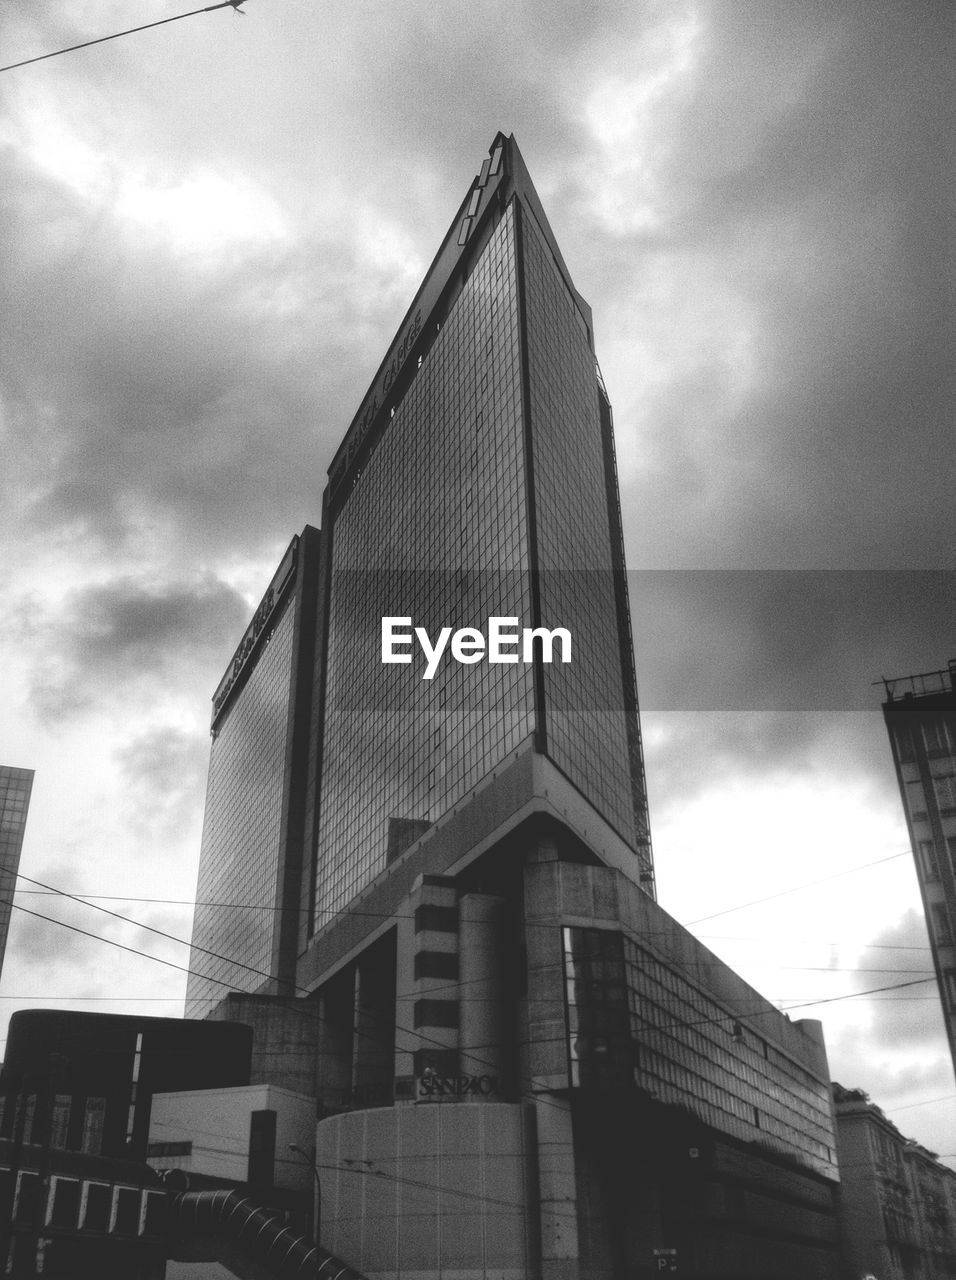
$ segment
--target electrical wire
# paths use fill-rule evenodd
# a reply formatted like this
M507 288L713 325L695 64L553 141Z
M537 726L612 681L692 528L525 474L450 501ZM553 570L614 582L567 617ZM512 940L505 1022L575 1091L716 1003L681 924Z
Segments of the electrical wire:
M892 984L863 991L848 993L831 997L797 1002L779 1010L767 1007L752 1011L740 1010L735 1011L742 1017L770 1016L796 1009L804 1009L826 1004L902 989L932 981L931 977ZM11 903L15 908L35 917L57 924L69 930L155 961L188 974L194 971L189 968L164 959L105 937L30 910L17 903ZM161 930L157 930L71 894L36 881L30 881L53 893L92 907L135 927L140 927L183 945L188 945L184 939L177 939ZM698 1020L683 1020L668 1026L646 1028L653 1031L672 1030L676 1028L719 1024L725 1021L733 1021L733 1014L723 1014ZM425 1034L420 1029L414 1030L396 1024L396 1030L415 1037L421 1042L430 1042L434 1047L447 1048L444 1043ZM481 1064L496 1068L498 1064L478 1057L477 1051L496 1047L491 1045L479 1045L470 1047L471 1056ZM316 1009L306 1011L302 1009L303 1014L321 1022L327 1021ZM218 984L234 990L234 984L223 979L210 978ZM264 978L271 976L262 971L253 969L249 966L241 966ZM548 1038L560 1043L564 1036ZM355 1034L361 1034L361 1028L354 1027ZM225 960L218 953L209 953ZM304 994L313 994L300 987ZM533 1084L529 1078L527 1085Z
M146 24L43 54L0 67L0 72L8 71L125 36L200 14L228 7L237 12L242 12L238 7L246 0L220 0L217 3Z
M223 908L278 913L291 912L304 917L307 913L307 907L268 906L260 903L225 902L210 900L185 900L85 893L80 900L88 902L92 899L197 907ZM725 909L711 915L684 923L687 928L700 923L784 896L851 874L898 859L911 856L910 851L904 851L798 885L778 891L766 897ZM392 919L413 918L401 913L363 911L357 908L346 907L326 910L321 913L328 916L348 915L355 918ZM58 895L64 892L47 886L17 872L17 879L41 886L40 892L51 892ZM708 935L712 938L720 938L720 935ZM8 870L0 867L0 872ZM30 893L28 889L20 893Z
M152 933L183 946L192 946L186 940L135 920L66 891L58 890L54 887L26 877L19 877L38 885L49 893L90 907L123 922ZM934 974L927 977L874 989L865 993L852 993L792 1004L788 1008L802 1008L856 997L863 994L873 994L902 988L933 980ZM237 967L265 980L273 976L267 972L205 948L194 946L192 950ZM64 926L94 938L99 938L108 943L119 946L124 945L116 943L102 935L93 934L69 925ZM187 973L203 977L209 976L188 967L179 966L167 961L160 961ZM428 994L434 995L445 989L454 989L468 984L456 983L448 983L447 987L431 988ZM31 912L14 903L17 908L35 916L56 923L65 923L35 912ZM398 993L396 999L411 999L420 993L415 991L407 993ZM144 952L128 947L123 948L146 957L160 959ZM294 989L304 995L311 994L311 989L300 987ZM224 980L216 980L229 987L235 985ZM892 970L888 972L909 972L906 970ZM832 970L820 970L828 973Z
M905 853L898 853L859 866L846 869L801 885L792 887L740 905L728 908L688 922L687 928L725 915L750 908L789 894L811 888L823 883L907 856Z

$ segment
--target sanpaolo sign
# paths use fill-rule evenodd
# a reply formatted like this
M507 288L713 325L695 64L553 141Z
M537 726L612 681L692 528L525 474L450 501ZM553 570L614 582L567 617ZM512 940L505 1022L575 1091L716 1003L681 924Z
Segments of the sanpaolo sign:
M441 1098L486 1097L501 1095L499 1077L490 1075L472 1076L465 1075L446 1077L433 1073L426 1073L416 1079L416 1099L421 1100L436 1100Z
M213 696L211 723L214 727L240 677L277 607L281 602L290 583L294 580L299 540L297 535L289 546L232 659Z

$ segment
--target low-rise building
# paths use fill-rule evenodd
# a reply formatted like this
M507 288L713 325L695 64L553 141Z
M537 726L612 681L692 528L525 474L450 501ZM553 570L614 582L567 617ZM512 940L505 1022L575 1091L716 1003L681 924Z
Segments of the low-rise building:
M950 1280L956 1273L956 1172L941 1163L936 1154L904 1136L862 1090L833 1085L841 1182L840 1201L841 1246L846 1275L856 1280L869 1276L882 1280Z

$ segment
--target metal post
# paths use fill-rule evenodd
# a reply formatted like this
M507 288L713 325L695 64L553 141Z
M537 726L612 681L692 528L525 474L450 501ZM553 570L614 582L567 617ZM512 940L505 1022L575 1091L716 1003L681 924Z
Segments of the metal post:
M321 1243L320 1238L322 1211L322 1194L321 1181L315 1158L315 1151L311 1155L295 1144L289 1144L289 1150L301 1155L312 1171L315 1181L316 1189L313 1220L313 1237L316 1243Z

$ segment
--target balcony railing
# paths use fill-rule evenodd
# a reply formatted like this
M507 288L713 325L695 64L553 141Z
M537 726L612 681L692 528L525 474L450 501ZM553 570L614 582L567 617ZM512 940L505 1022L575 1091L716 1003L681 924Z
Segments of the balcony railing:
M887 700L892 701L909 696L916 697L956 692L956 659L952 659L946 669L891 679L883 678L882 682L885 688Z

